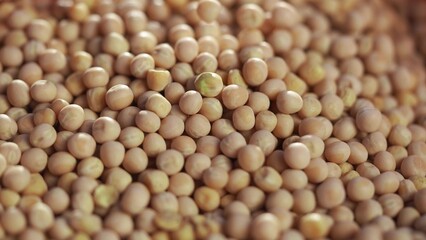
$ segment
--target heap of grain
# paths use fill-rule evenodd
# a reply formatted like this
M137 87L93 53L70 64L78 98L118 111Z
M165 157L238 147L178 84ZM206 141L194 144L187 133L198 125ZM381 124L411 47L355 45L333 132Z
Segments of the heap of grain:
M425 68L415 49L415 42L407 22L384 0L292 0L287 2L276 0L57 0L0 2L0 238L30 240L48 239L95 240L231 239L288 240L311 239L411 239L426 239L426 95Z

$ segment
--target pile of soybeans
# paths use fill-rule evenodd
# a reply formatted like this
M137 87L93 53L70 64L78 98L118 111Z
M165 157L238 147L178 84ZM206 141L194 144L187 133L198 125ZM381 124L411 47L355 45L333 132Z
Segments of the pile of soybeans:
M426 240L426 68L416 46L426 50L426 45L417 39L426 39L426 22L416 21L414 25L388 1L380 0L18 0L0 2L0 239L35 240L141 240L242 239L265 240L339 239L344 240ZM426 19L426 3L424 12L413 10L415 19Z

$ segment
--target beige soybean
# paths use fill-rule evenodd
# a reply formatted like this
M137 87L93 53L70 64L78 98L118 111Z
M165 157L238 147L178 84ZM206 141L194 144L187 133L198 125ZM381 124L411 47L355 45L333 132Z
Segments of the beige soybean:
M35 111L33 120L35 125L39 125L43 123L47 123L51 125L54 125L56 122L56 116L55 112L51 109L50 108L46 108L44 109L38 109Z
M402 199L399 195L392 193L388 193L390 194L385 194L381 196L378 200L379 202L382 206L384 215L391 217L395 217L400 211L403 208L404 204Z
M216 58L213 54L207 52L203 52L203 53L198 54L192 63L192 67L195 74L200 74L204 72L213 72L217 70L218 66L218 62Z
M354 219L354 214L352 210L352 209L347 206L343 205L335 207L331 209L330 208L329 214L334 220L338 222L343 221L341 222L349 221L353 221ZM352 207L354 206L349 206Z
M51 146L55 143L57 135L56 131L51 125L44 123L35 127L31 133L30 132L29 140L31 144L35 147L43 148L47 148Z
M100 117L93 122L92 127L92 135L96 142L99 143L103 143L107 141L111 141L116 139L119 137L121 129L119 123L111 117L105 117Z
M120 237L124 237L129 235L133 230L134 226L133 222L130 216L127 214L121 211L116 211L109 213L104 221L104 223L105 227L110 229L117 233Z
M55 187L51 189L43 196L43 200L50 208L55 214L63 212L68 206L70 202L70 199L68 195L63 189L58 187Z
M261 148L255 145L249 145L251 144L244 146L240 149L239 148L237 158L239 166L246 171L251 172L253 172L260 168L263 165L265 161L265 156L262 151Z
M214 98L203 98L203 102L200 110L199 113L206 117L210 122L212 122L221 118L223 113L223 107L221 103L218 99Z
M305 237L310 238L319 238L327 236L333 224L333 219L328 216L323 214L315 213L311 213L304 216L300 219L299 228L301 232Z
M54 83L46 80L38 80L31 85L30 92L31 97L35 100L39 102L49 102L55 99L57 92L57 91L56 87Z
M208 135L211 129L211 127L210 123L206 117L200 114L196 114L191 116L185 121L185 132L191 137L195 138L199 138Z
M191 115L198 113L199 112L202 106L202 97L200 93L196 91L192 90L185 92L180 98L179 102L179 106L181 111L186 114Z
M365 147L370 155L372 155L378 153L378 152L386 150L387 146L387 142L384 135L380 132L373 132L365 137L362 141L362 143Z
M412 135L408 128L404 126L400 125L397 125L393 127L389 134L388 139L389 143L393 145L408 146L406 145L410 144L412 137Z
M30 209L28 215L28 220L30 225L37 229L41 230L45 230L49 228L53 225L54 217L52 210L45 204L40 202L39 203L35 203Z
M366 108L368 109L362 109L357 112L356 117L356 125L361 131L368 132L373 132L378 130L380 126L382 115L377 109L370 109Z
M184 166L184 158L182 154L179 151L170 149L172 150L167 150L158 154L156 158L156 165L158 169L164 171L166 174L171 175L178 173Z
M399 181L397 176L394 172L390 171L388 172L384 172L377 176L373 179L373 182L375 186L375 190L376 194L380 194L379 195L387 193L392 193L396 191L398 189L399 185Z
M142 183L144 183L147 188L149 189L151 193L158 193L166 190L169 184L169 179L165 173L159 170L155 170L151 169L150 170L142 172L139 177Z
M297 11L291 4L286 3L282 2L284 3L277 4L272 10L272 12L271 21L274 26L281 27L289 27L293 26L300 21L300 17L301 17ZM282 16L287 16L283 18L282 17Z
M276 115L272 112L267 110L268 111L262 111L257 114L255 120L255 128L258 130L264 129L272 132L275 128L277 125L278 120L277 119Z
M182 172L180 172L170 176L170 183L168 187L168 191L172 192L174 194L179 197L180 196L188 196L193 193L195 186L194 181L190 175L186 173Z
M198 54L199 48L198 44L194 38L190 37L183 37L176 42L174 48L176 55L177 59L182 62L190 63L195 59Z
M309 164L311 158L309 149L302 143L292 143L286 147L284 150L284 155L283 155L285 163L290 167L294 169L302 169L306 168Z
M48 156L46 152L40 148L32 148L23 152L20 161L21 165L28 169L30 172L35 173L40 172L44 170L47 164L47 162Z
M75 157L79 159L89 157L93 155L96 149L96 143L93 137L90 135L86 133L76 133L68 139L67 144L67 148L70 153Z
M151 132L156 132L160 127L161 121L159 117L154 112L146 110L142 110L136 115L135 119L135 123L142 131L150 133Z
M231 133L235 132L236 131L234 127L232 125L232 121L228 119L224 119L222 118L213 122L213 123L211 126L211 134L216 137L220 139L222 139L224 138Z
M130 148L137 147L143 142L144 138L144 134L139 128L132 126L130 126L125 128L121 131L118 139L121 144L126 148Z
M261 168L255 171L253 175L254 183L261 189L266 192L273 192L277 190L281 187L282 183L282 179L280 175L274 168L270 167L261 167Z
M134 148L128 149L125 154L124 157L122 164L123 168L130 173L134 174L135 173L139 173L146 169L148 164L148 157L143 149L139 148L140 147L136 147Z
M381 172L388 171L394 171L396 167L396 162L394 157L390 152L386 151L383 151L378 153L374 156L373 163Z
M331 162L333 162L339 164L347 161L351 153L349 145L342 141L336 141L336 142L328 144L325 146L324 155L327 160Z
M0 139L3 140L7 140L11 138L17 133L18 129L18 127L15 121L7 115L5 114L0 114L0 124L1 122L0 128L1 132L0 133Z
M157 116L161 118L165 118L170 112L172 107L170 103L165 97L160 94L151 94L147 99L145 103L145 108L150 111L154 112Z
M264 203L265 199L265 193L260 189L256 187L252 186L248 186L237 193L236 199L244 203L251 211L259 209Z
M342 117L334 124L333 129L333 135L343 141L346 141L351 139L355 137L357 133L357 131L354 118L349 117Z
M281 175L282 181L282 187L287 190L291 191L299 189L302 189L307 186L308 182L308 180L307 176L303 171L299 170L289 169L285 169L287 170L282 171Z
M243 74L244 79L247 84L251 86L258 86L262 84L266 79L268 74L268 68L266 63L262 59L256 58L250 58L244 63L242 72Z
M337 178L329 178L322 182L321 184L317 186L316 191L316 192L318 203L321 207L327 208L327 209L335 207L341 204L345 200L346 196L345 189L343 184L341 180Z
M66 58L64 54L56 49L50 48L51 49L47 49L41 53L38 57L38 63L41 68L46 72L56 72L62 70L66 65Z
M3 226L3 229L7 232L5 233L13 234L17 234L23 231L26 227L28 223L24 214L21 210L15 207L11 207L6 210L2 215L0 219Z
M76 104L71 104L66 106L61 109L58 115L58 120L62 127L66 130L70 131L74 131L78 129L83 124L84 118L84 111L82 107Z
M202 177L203 171L210 167L211 165L211 160L207 155L200 153L194 153L186 158L184 169L189 175L195 179L201 179Z
M109 76L107 71L100 67L93 67L86 69L81 76L83 84L88 88L102 87L107 85L107 84L109 80Z
M229 157L236 157L240 149L241 148L247 144L245 139L244 138L240 133L236 132L232 132L222 139L220 143L220 148L221 150L224 154L225 155Z
M221 96L223 105L228 109L234 109L245 104L247 101L249 97L249 93L246 88L233 84L232 84L223 88Z
M302 97L303 103L303 105L301 109L299 110L298 115L305 118L308 117L313 117L317 116L321 113L322 109L322 105L319 99L314 95L305 95Z
M266 130L258 130L253 133L250 137L248 143L251 144L259 146L262 150L265 155L265 156L269 156L274 150L276 147L278 143L278 139L270 132Z
M308 166L303 170L305 173L307 177L309 182L314 183L319 183L326 179L328 176L328 169L326 161L320 158L313 158L310 162Z
M228 174L226 170L222 168L213 166L206 169L203 173L203 178L202 176L203 181L206 185L207 186L216 189L221 189L225 187L228 181Z
M77 165L77 173L81 176L86 176L91 177L95 179L101 176L104 170L104 166L102 162L99 158L95 157L89 157L82 159Z
M241 169L235 169L230 172L229 173L229 178L228 182L226 186L226 190L231 193L236 193L241 190L247 187L250 183L250 177L249 173Z
M220 202L220 198L219 193L215 190L211 188L207 187L200 187L195 190L194 195L194 199L197 204L197 206L201 209L205 211L211 211L215 209L219 206Z
M355 177L347 183L346 188L346 192L349 198L354 201L361 201L371 199L374 195L375 190L373 182L367 178L361 177Z
M358 223L363 224L368 222L374 219L374 218L383 214L383 210L379 202L375 200L371 199L360 202L357 206L354 211L355 215L355 219Z
M322 97L321 97L320 101L322 106L321 111L321 115L322 115L328 119L333 121L338 119L343 114L344 108L344 104L342 100L339 96L332 94L327 94Z
M253 239L275 239L278 237L279 233L279 219L274 215L270 213L264 213L257 216L253 219L251 224L252 226L251 234L253 237Z
M132 75L138 78L142 78L146 77L148 70L153 69L154 69L155 65L154 58L150 55L145 53L141 53L141 54L135 56L130 63L130 71Z
M109 141L105 142L100 146L99 153L100 158L105 166L105 167L109 168L113 167L117 167L123 162L125 154L125 149L123 145L119 142L115 141Z
M380 175L380 170L373 164L369 162L365 162L360 164L359 164L356 169L356 170L360 175L361 176L371 179L372 179L377 176Z
M177 212L179 207L179 203L177 197L172 194L173 193L167 192L163 192L153 196L151 199L151 204L153 209L159 212L166 211Z
M12 106L17 107L23 107L30 103L31 99L30 90L30 88L24 81L20 80L15 80L11 81L6 90L6 95L9 102Z
M112 87L106 92L105 97L106 103L108 107L112 110L121 110L129 106L133 101L134 97L133 93L129 87L125 85L121 84L119 84Z
M8 166L4 171L2 177L2 182L4 186L16 192L20 192L24 190L30 183L30 173L25 167L21 166ZM20 181L16 181L19 177Z
M259 86L259 91L267 95L270 100L275 100L279 92L286 90L286 85L284 81L280 79L276 78L271 78L273 79L268 79L263 83Z
M204 1L200 1L197 6L197 12L199 16L203 21L207 22L211 22L215 20L219 16L219 12L221 7L221 5L218 1L214 0L202 0Z
M197 152L205 154L211 158L213 158L220 154L220 139L216 137L208 135L197 139L196 145L197 143Z
M293 204L292 211L299 213L305 214L310 212L314 210L316 205L316 202L315 195L311 190L303 189L298 189L293 192L294 206Z
M252 108L253 112L256 114L262 111L264 111L268 110L271 105L271 103L266 94L259 92L252 92L249 94L249 98L247 102L247 105Z
M49 156L47 167L50 172L51 173L55 175L62 175L70 172L74 169L77 164L76 158L69 153L67 152L56 152Z
M300 136L309 135L315 135L319 137L324 140L331 136L333 128L331 122L327 119L323 117L307 117L309 118L302 119L298 126Z
M123 192L126 188L132 181L132 177L130 174L120 167L113 167L108 169L104 172L104 173L102 177L103 180L106 184L111 185L116 188L119 192Z
M243 131L252 129L255 125L255 116L253 110L248 106L243 106L236 108L233 112L232 118L233 122L233 125L236 130Z
M152 70L148 70L147 77L147 85L151 90L160 91L164 90L172 81L171 73L169 71L160 69L150 69Z
M13 142L6 142L0 145L0 153L4 158L5 161L10 165L16 165L19 163L22 156L21 147L17 144Z
M148 205L150 196L150 193L147 187L140 183L131 183L126 189L123 193L122 197L120 201L120 204L123 210L131 214L136 214L138 213Z

